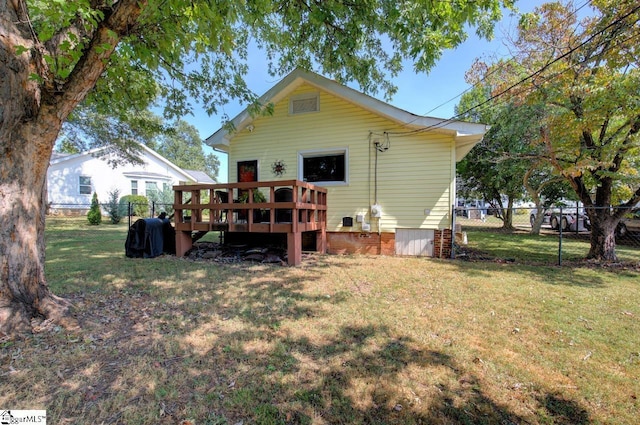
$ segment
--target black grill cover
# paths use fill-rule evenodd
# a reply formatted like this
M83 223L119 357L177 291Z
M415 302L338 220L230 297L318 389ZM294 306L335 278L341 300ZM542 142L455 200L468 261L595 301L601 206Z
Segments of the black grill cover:
M154 258L164 253L171 254L175 254L175 232L171 224L169 219L150 218L148 219L140 219L131 225L128 232L125 244L125 252L127 257L134 258Z

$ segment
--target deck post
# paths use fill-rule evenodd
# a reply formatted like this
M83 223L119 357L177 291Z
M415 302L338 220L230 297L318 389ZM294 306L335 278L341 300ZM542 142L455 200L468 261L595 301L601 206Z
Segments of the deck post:
M323 227L322 229L316 232L316 251L322 254L325 254L327 250L326 233L326 229Z
M191 249L193 244L191 235L191 231L176 231L176 256L183 257L189 249Z
M302 232L293 232L291 233L287 233L287 248L288 264L291 266L297 266L301 264L302 258Z

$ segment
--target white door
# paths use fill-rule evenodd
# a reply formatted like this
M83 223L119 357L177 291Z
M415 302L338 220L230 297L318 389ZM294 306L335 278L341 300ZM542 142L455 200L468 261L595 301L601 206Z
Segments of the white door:
M426 229L396 229L395 238L395 255L418 256L424 256L433 257L435 231Z

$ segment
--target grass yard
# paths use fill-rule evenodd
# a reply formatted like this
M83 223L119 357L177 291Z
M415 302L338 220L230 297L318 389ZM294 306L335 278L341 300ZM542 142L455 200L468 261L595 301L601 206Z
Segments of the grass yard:
M309 256L299 268L250 264L223 265L164 257L153 259L129 259L123 256L126 225L91 227L82 220L49 218L47 225L47 275L53 291L74 301L83 330L72 334L45 322L36 324L35 333L23 339L0 341L0 407L10 409L46 409L51 424L493 424L636 424L640 410L640 274L632 270L509 264L497 262L447 261L413 258L346 256Z
M492 258L511 259L521 263L553 265L557 265L559 257L559 233L546 227L542 231L540 235L531 235L529 225L514 220L516 229L513 233L501 230L502 222L493 216L489 216L485 223L477 220L458 219L463 231L467 233L468 247ZM568 262L573 263L580 261L586 256L590 248L589 233L583 232L577 235L573 232L564 232L561 249L562 253L561 257L562 263ZM616 251L619 261L627 263L640 263L640 239L636 235L618 241ZM519 214L516 218L523 218Z

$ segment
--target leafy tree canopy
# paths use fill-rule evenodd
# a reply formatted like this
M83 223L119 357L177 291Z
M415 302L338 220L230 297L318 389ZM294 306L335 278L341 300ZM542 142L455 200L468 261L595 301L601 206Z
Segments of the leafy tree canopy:
M254 43L266 52L271 75L282 75L297 67L316 69L345 83L354 81L366 92L374 93L380 88L389 96L396 90L390 79L401 70L403 58L411 58L417 71L428 71L439 59L443 50L454 47L466 39L466 25L473 25L480 36L491 37L493 23L501 17L501 6L513 7L513 0L481 0L454 2L400 2L387 0L350 2L334 1L237 1L197 2L181 0L149 0L139 3L139 15L108 60L108 67L89 96L89 102L97 107L126 114L132 107L142 111L149 103L162 98L170 115L181 116L194 108L191 99L199 99L210 113L216 113L221 105L234 98L245 104L255 103L256 97L245 84L250 43ZM91 0L65 1L36 0L28 2L31 21L40 42L45 44L44 58L50 66L50 73L37 76L46 85L61 86L78 70L78 61L86 59L83 53L87 48L108 49L107 44L95 46L94 31L112 31L103 23L120 7L131 7L129 0Z
M585 204L606 207L621 201L636 203L640 200L640 179L638 175L640 116L640 78L637 39L640 34L640 6L634 1L593 1L593 6L597 8L596 16L579 21L571 4L550 3L541 7L521 25L519 36L515 43L518 53L515 60L529 78L509 93L514 101L545 108L544 130L536 140L541 146L541 154L559 174L565 177ZM511 73L509 78L495 85L499 92L507 85L523 80L522 73Z
M639 50L637 41L640 36L640 6L636 1L593 0L594 15L580 20L572 3L550 3L543 5L522 19L517 38L513 42L513 59L477 66L476 83L488 86L494 99L520 107L541 111L538 128L529 144L536 160L551 168L553 173L564 178L587 209L592 225L590 258L616 260L614 230L621 216L640 201L640 94ZM621 206L616 211L610 210L612 205Z
M216 180L220 164L219 160L213 153L205 154L198 130L192 125L179 118L172 123L165 122L163 118L147 110L140 112L132 110L127 114L120 117L105 113L99 113L97 108L83 104L76 108L64 125L58 142L59 150L67 152L77 152L99 147L105 148L105 154L116 154L107 156L112 165L139 162L140 144L146 145L183 169L203 171Z

